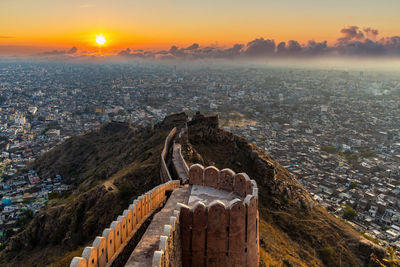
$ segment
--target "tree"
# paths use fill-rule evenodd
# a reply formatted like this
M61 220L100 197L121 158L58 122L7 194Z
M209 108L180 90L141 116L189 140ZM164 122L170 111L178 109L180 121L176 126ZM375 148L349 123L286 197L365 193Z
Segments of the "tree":
M353 189L358 187L358 186L357 182L352 181L350 185L350 189Z
M346 219L352 219L356 217L357 215L356 211L352 208L350 206L346 205L344 211L343 218Z

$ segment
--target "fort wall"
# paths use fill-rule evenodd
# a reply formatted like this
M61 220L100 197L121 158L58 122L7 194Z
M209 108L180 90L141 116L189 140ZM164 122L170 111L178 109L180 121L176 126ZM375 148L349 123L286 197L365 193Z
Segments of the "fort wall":
M169 181L154 188L148 192L138 197L126 210L111 223L109 228L104 229L101 235L96 237L91 246L84 249L81 257L74 257L70 264L70 267L100 267L111 266L113 262L123 250L133 236L140 227L154 211L158 209L166 200L165 192L172 190L180 186L180 181L177 180L173 181Z
M176 135L176 127L167 136L161 155L160 174L161 181L165 182L139 197L102 232L101 236L97 236L91 245L83 250L81 257L74 257L69 267L97 267L112 266L137 231L156 210L166 202L166 191L173 191L173 194L181 192L181 200L175 201L163 208L162 212L157 213L159 224L155 236L156 250L152 249L151 265L159 267L216 266L240 266L257 267L259 260L259 228L258 205L258 190L256 182L252 180L244 173L236 173L228 168L220 170L214 166L204 167L199 164L195 164L188 168L181 152L181 146L173 141ZM214 200L208 203L202 200L188 204L192 188L196 187L212 189L216 192ZM167 163L168 152L173 144L172 163L172 168L178 175L179 180L172 180ZM182 183L188 182L189 186L176 190ZM228 201L221 196L228 195L234 196ZM177 202L184 200L186 204ZM135 256L133 262L137 261Z
M159 236L158 250L154 251L152 262L152 266L167 267L169 266L180 267L182 266L182 260L181 251L183 244L180 236L179 208L172 211L170 218L168 223L167 221L163 228L163 234Z
M169 172L166 160L168 152L172 144L172 142L176 134L177 130L177 129L175 126L168 135L165 141L165 143L163 149L161 153L161 163L160 174L161 182L164 183L168 181L172 180L170 172Z
M171 216L172 223L163 229L168 229L160 239L159 250L153 254L153 267L179 266L168 264L176 260L170 256L176 254L176 248L165 245L174 243L178 237L181 245L181 266L242 266L257 267L259 263L259 228L258 205L258 191L257 184L244 173L235 174L231 169L218 170L214 165L206 168L198 164L193 164L189 170L189 185L212 187L216 189L235 193L240 197L232 200L227 204L219 200L215 200L208 204L199 201L190 206L179 203Z

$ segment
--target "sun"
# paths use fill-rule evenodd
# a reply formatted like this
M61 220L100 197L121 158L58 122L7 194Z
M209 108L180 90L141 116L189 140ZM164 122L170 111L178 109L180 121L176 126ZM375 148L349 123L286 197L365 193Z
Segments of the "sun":
M106 42L106 38L101 34L97 35L96 36L96 43L101 46L102 44L103 46Z

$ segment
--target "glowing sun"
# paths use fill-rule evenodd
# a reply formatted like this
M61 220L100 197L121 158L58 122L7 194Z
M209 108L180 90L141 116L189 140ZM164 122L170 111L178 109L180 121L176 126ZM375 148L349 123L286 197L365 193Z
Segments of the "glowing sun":
M96 43L99 45L104 45L106 42L106 38L101 34L99 35L97 35L96 38Z

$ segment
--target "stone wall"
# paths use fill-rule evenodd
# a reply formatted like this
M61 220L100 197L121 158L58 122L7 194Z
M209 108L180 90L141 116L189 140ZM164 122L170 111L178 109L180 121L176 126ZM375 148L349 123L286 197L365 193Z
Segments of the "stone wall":
M177 130L175 126L168 135L165 141L165 143L163 149L161 153L161 163L160 174L161 182L164 183L168 181L172 180L170 172L169 172L166 160L168 152L172 144L172 142L176 134L176 133Z
M159 267L182 267L182 261L181 249L182 243L180 232L180 223L179 219L180 205L178 205L176 209L171 214L169 223L164 226L163 233L160 237L158 246L158 250L155 251L153 255L152 266Z
M104 229L101 236L97 236L90 247L86 247L83 251L81 257L74 257L69 267L97 267L111 266L112 263L123 250L135 233L146 220L166 199L165 192L169 190L172 190L180 186L180 181L176 180L174 181L169 181L154 188L148 192L134 200L132 204L119 216L111 223L109 228Z
M198 164L193 164L189 170L189 184L196 185L213 187L219 190L232 191L239 195L242 198L237 198L224 205L223 201L216 200L207 205L201 202L197 202L193 207L183 206L180 211L180 222L182 245L182 257L183 267L190 266L243 266L256 267L259 263L259 229L258 206L258 190L256 182L252 180L244 173L235 174L232 170L228 169L218 170L215 166L210 166L206 168Z
M163 233L159 238L158 250L154 252L152 265L159 267L214 266L242 266L257 267L259 260L259 232L258 203L258 190L256 182L243 173L236 174L230 169L219 170L213 166L205 168L199 164L195 164L188 168L180 150L180 144L174 144L173 158L172 162L174 170L185 174L190 185L206 186L225 191L233 192L239 196L226 204L218 200L213 201L207 205L199 201L191 207L184 204L179 203L164 226ZM165 192L180 187L180 180L172 180L166 161L169 150L176 135L176 127L167 136L161 156L160 176L163 183L138 198L114 221L103 232L101 236L97 236L91 247L85 247L81 257L74 257L69 267L97 267L111 266L113 262L124 249L136 232L149 216L163 204L166 198ZM213 117L201 118L213 121Z
M207 205L199 201L192 207L179 203L171 218L170 226L165 226L164 236L160 237L159 250L154 253L153 260L153 267L185 266L241 266L258 267L259 261L259 229L258 204L258 191L257 184L244 173L235 174L231 169L218 170L214 165L206 168L196 163L189 168L189 184L214 187L219 190L226 190L234 192L241 197L233 200L227 205L221 201L216 200ZM172 247L169 245L175 243L178 237L180 248ZM179 264L170 264L177 261L178 252L182 252Z

